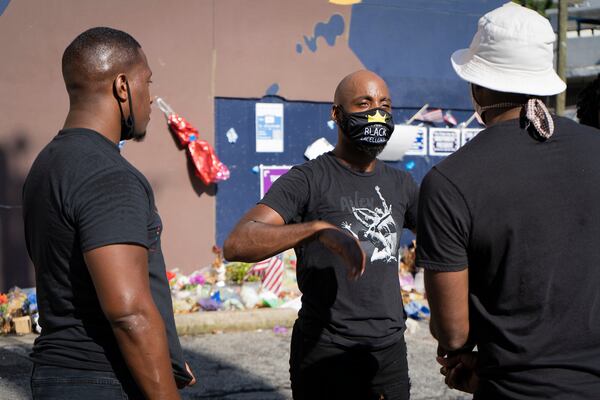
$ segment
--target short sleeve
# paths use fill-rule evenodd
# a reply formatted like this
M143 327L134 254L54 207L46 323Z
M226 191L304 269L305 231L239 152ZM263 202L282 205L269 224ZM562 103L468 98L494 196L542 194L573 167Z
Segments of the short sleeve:
M309 196L309 186L306 174L298 167L294 167L275 181L268 192L259 203L267 206L273 209L282 217L286 224L289 223L304 212Z
M80 245L83 252L107 245L128 243L148 247L148 233L147 226L150 209L150 203L148 194L140 180L130 172L126 170L116 168L97 173L76 191L72 198L73 211L80 239Z
M405 213L404 220L404 228L414 230L417 228L418 207L419 191L419 187L410 175L406 181L408 199L409 199Z
M467 247L469 241L470 213L463 197L455 186L434 167L427 175L422 183L419 196L416 262L417 266L436 271L445 271L449 272L462 270L468 266Z

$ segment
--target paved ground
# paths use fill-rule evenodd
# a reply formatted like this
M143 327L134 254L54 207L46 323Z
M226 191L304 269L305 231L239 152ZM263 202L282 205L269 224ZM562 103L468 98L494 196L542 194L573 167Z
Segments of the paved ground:
M291 399L291 395L288 372L288 364L290 332L276 333L270 330L260 331L214 334L182 337L181 341L189 363L197 374L199 382L195 387L184 390L182 394L184 399L245 400L280 400ZM466 400L472 397L446 388L438 372L439 368L434 358L435 352L435 342L429 336L427 327L424 323L420 323L416 332L407 334L407 340L413 400L439 399L450 400ZM31 347L34 336L17 337L13 336L0 337L0 396L2 400L29 399L30 395L28 382L31 365L26 356Z

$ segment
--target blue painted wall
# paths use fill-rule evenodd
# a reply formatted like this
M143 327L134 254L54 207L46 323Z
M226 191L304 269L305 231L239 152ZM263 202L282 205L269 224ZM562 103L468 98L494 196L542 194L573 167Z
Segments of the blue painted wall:
M257 165L295 165L306 161L303 155L307 146L319 138L324 137L334 145L337 141L337 129L330 129L327 123L330 119L331 103L287 101L278 97L269 96L262 99L244 99L216 98L215 103L216 126L215 133L216 148L220 158L230 169L231 176L229 180L219 183L217 194L217 244L221 245L235 224L247 210L254 206L259 199L259 175L252 170ZM284 102L284 127L285 133L283 153L256 153L255 138L255 106L256 102ZM420 182L429 169L443 157L405 157L404 161L389 164L397 168L409 171L418 183ZM393 115L397 124L411 117L418 110L413 108L393 109ZM452 113L459 122L468 119L472 110L453 110ZM225 133L233 127L239 136L235 144L229 143ZM413 236L409 234L403 236L403 243L410 241Z
M468 47L477 27L477 21L485 13L505 3L504 0L364 0L359 4L353 5L350 22L335 14L327 21L316 25L312 37L304 37L304 42L292 43L298 53L311 52L317 54L317 38L322 37L328 46L334 46L341 33L348 26L349 46L365 67L380 74L388 83L395 106L394 117L397 124L409 118L425 103L450 111L460 123L472 114L468 86L455 75L449 61L451 53L458 49ZM219 157L231 169L231 179L219 184L217 196L217 242L220 246L239 218L259 200L259 176L251 170L260 164L270 165L297 164L305 161L303 154L307 146L320 137L325 137L334 145L337 140L337 131L328 128L331 104L305 101L288 101L276 96L268 96L260 101L269 102L283 102L285 132L284 153L255 153L255 105L258 99L215 98L215 141ZM408 157L401 163L391 163L395 167L409 170L418 183L440 157ZM240 136L236 144L229 144L225 134L232 126ZM278 93L279 85L274 83L266 92L271 95ZM411 235L404 235L404 242L411 239Z
M5 10L8 6L10 2L10 0L0 0L0 15L1 17Z
M388 83L395 105L402 107L419 107L426 103L436 107L449 108L471 108L470 98L466 89L466 84L457 77L450 64L450 56L455 50L468 47L477 28L477 21L483 15L507 2L502 0L363 0L361 4L353 5L349 36L350 47L366 68L378 73Z

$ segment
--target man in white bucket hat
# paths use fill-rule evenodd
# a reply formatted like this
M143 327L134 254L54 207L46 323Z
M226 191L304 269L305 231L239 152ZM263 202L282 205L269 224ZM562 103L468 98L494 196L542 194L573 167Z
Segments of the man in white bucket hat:
M534 12L511 2L481 17L471 47L452 54L452 65L459 76L470 83L474 106L488 127L465 146L435 166L424 179L420 192L417 263L426 270L426 286L431 308L431 330L439 343L439 362L449 387L475 393L474 399L591 399L600 396L600 250L597 242L600 237L600 136L596 130L550 114L542 98L565 91L565 85L553 71L553 45L555 36L548 21Z

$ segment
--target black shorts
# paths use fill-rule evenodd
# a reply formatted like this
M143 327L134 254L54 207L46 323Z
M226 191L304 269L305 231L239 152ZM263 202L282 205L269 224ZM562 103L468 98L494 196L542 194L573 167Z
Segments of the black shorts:
M380 349L349 348L308 338L295 325L291 341L290 370L291 386L294 400L342 399L347 400L377 400L381 399L390 400L405 400L410 398L410 383L408 375L407 354L404 338L386 348Z

